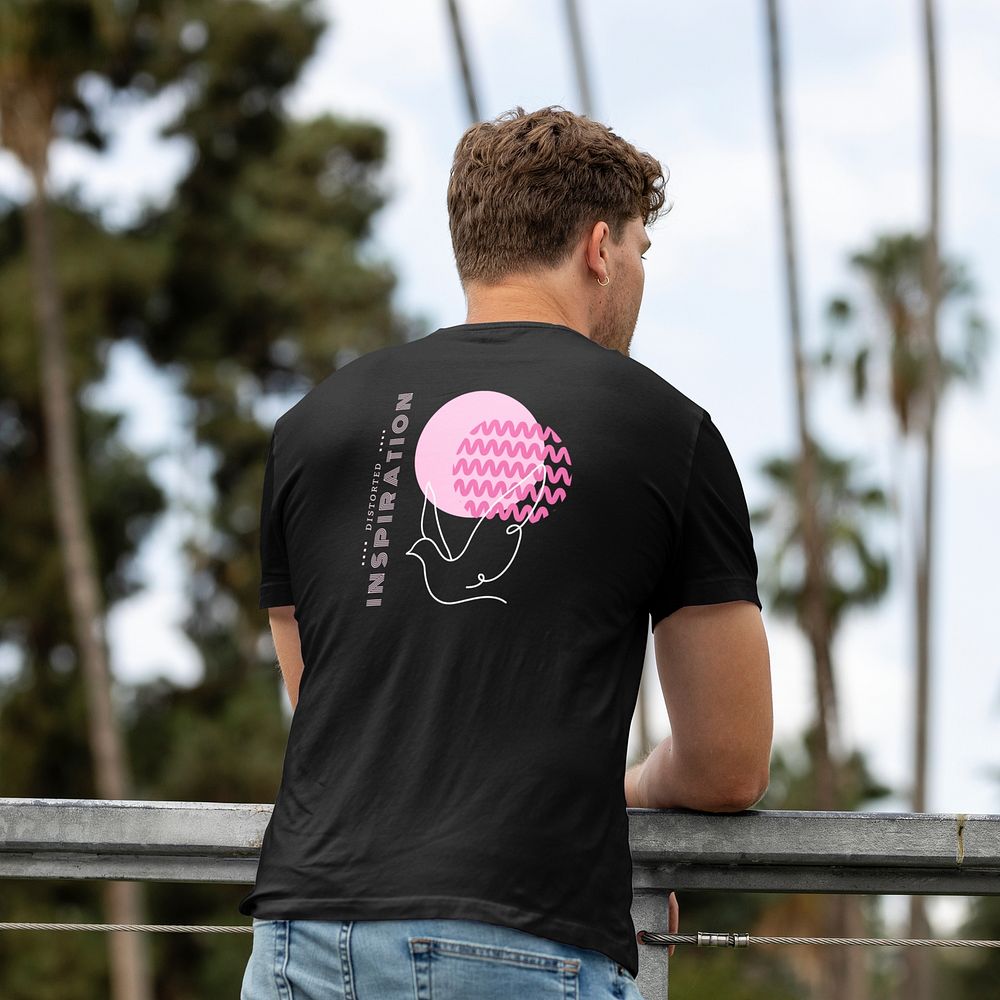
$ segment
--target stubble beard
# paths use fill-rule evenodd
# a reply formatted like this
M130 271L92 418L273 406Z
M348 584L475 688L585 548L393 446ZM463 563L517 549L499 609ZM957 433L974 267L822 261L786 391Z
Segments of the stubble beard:
M609 294L604 314L592 330L590 338L605 348L619 351L626 357L630 357L630 347L636 324L638 312L616 292Z

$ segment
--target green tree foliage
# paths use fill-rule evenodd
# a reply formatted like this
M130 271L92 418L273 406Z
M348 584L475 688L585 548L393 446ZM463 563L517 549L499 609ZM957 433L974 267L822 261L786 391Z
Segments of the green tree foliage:
M820 525L828 558L828 573L824 593L824 606L832 640L850 609L873 604L885 596L889 581L888 557L874 549L869 538L873 522L887 513L889 506L885 491L876 483L859 481L859 460L836 457L816 442ZM801 623L804 583L801 567L802 521L794 488L798 462L777 455L764 462L761 468L772 486L772 500L751 511L751 524L767 529L771 542L762 572L762 586L769 594L769 605L777 612Z
M761 465L772 489L771 499L750 512L751 523L763 532L766 555L762 557L761 587L775 613L793 620L810 641L816 697L814 738L809 748L814 757L816 783L811 808L843 808L840 803L842 745L833 643L847 613L855 607L873 604L885 596L889 578L889 560L874 549L869 539L874 519L888 510L886 495L877 484L860 482L856 459L836 457L817 442L813 443L816 479L814 516L822 552L822 580L818 597L819 621L808 627L807 583L805 551L805 521L798 484L802 461L774 455Z
M306 122L291 121L281 110L282 97L318 38L320 27L302 5L200 4L197 25L181 28L189 49L165 70L184 79L191 96L167 134L185 136L196 154L168 210L142 218L133 231L168 248L165 281L137 319L138 339L154 362L180 372L182 391L192 404L190 434L213 457L213 504L208 542L192 539L187 546L192 612L184 628L205 661L205 677L190 691L159 682L136 692L131 748L149 798L272 802L278 786L287 730L277 691L281 688L264 613L256 608L259 577L257 524L269 424L259 416L268 399L287 406L335 368L341 351L362 352L406 340L412 327L392 310L393 275L387 263L368 261L364 249L374 215L386 201L376 177L387 153L384 132L374 125L326 116ZM171 936L158 942L160 984L177 994L206 995L214 984L225 990L238 982L248 954L246 940ZM151 886L151 900L162 919L210 923L244 922L235 905L249 887Z
M865 284L868 297L855 300L843 294L832 297L827 306L828 340L816 360L820 367L839 369L848 376L854 401L864 402L871 396L871 362L882 361L887 371L887 392L901 435L913 431L913 409L923 404L927 389L930 349L926 334L927 293L923 271L926 239L907 232L878 236L870 248L850 254L849 263ZM974 305L975 287L964 262L942 260L940 280L941 306L949 312L963 306L957 344L942 343L939 393L955 381L978 384L991 335L985 318Z
M155 363L179 372L183 394L192 402L192 435L212 455L215 496L211 545L190 547L195 612L189 630L194 643L231 643L233 634L252 637L253 643L233 652L245 671L259 658L252 653L265 618L256 608L258 573L256 535L263 460L270 426L257 418L267 400L290 404L336 367L341 351L366 351L408 339L412 326L394 314L390 298L396 281L388 264L365 258L373 216L386 201L377 178L386 153L385 135L378 126L326 116L306 122L291 121L282 111L282 99L319 36L321 24L307 4L206 3L188 5L198 16L180 27L174 59L164 57L156 71L181 80L189 96L182 111L165 135L186 137L194 152L192 165L168 210L139 221L134 232L168 247L165 281L136 320L137 337ZM230 659L217 648L205 663Z
M96 793L87 737L86 700L75 650L60 550L53 543L53 516L44 439L22 212L7 204L0 215L0 459L0 508L5 529L0 534L0 640L17 670L0 678L0 788L5 796L93 797ZM109 234L82 207L66 204L52 214L57 241L65 250L60 259L74 382L78 389L78 443L102 589L109 607L143 589L135 564L140 546L167 502L148 470L149 456L133 453L121 439L122 413L102 411L89 403L89 390L103 379L118 314L146 296L158 276L157 260L141 242ZM106 950L94 935L8 931L0 936L0 995L11 1000L33 997L43 1000L87 1000L105 994ZM77 881L52 885L6 880L3 885L3 919L102 920L94 884Z
M995 995L1000 978L1000 949L955 949L951 954L943 956L940 964L939 977L946 995L951 1000L976 1000ZM1000 896L978 897L973 901L967 918L956 936L963 938L1000 941Z
M165 133L189 143L191 162L170 203L112 231L70 196L53 212L81 424L81 446L107 608L140 588L129 561L166 501L148 473L149 456L131 456L119 441L119 416L88 409L86 387L101 380L114 342L128 338L173 379L189 404L190 434L212 468L213 509L185 547L191 613L183 627L204 660L204 677L190 689L160 679L133 687L119 683L137 797L271 802L278 786L287 731L282 692L264 612L257 610L257 521L270 421L348 356L412 338L418 325L393 311L393 270L367 248L373 217L387 201L378 175L386 155L386 134L376 125L329 116L295 122L284 111L284 100L325 27L311 2L194 1L121 3L48 3L50 18L38 44L63 32L81 41L69 79L88 77L91 85L65 88L58 135L104 148L97 124L122 87L135 102L166 88L183 98L180 113ZM0 785L4 795L94 796L85 734L83 689L75 666L47 495L21 206L4 202L0 218L0 496L5 524L18 526L0 537L0 634L20 665L0 691ZM99 934L0 934L0 992L6 1000L87 1000L108 995L106 943ZM232 995L249 954L249 937L228 935L151 935L158 996ZM235 908L247 885L149 884L149 920L182 923L246 923ZM3 919L100 921L95 882L36 883L7 881Z
M701 954L687 946L679 946L669 966L669 995L690 1000L718 1000L723 997L727 1000L801 1000L803 987L775 952L758 953L752 957L746 952L721 951L715 955Z

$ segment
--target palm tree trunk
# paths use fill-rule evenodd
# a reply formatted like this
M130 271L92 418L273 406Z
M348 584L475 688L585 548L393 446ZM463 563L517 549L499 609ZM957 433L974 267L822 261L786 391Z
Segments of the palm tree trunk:
M104 799L125 799L129 783L121 732L113 705L110 674L106 654L103 607L92 542L89 534L77 447L75 415L64 326L45 188L47 151L43 142L34 144L40 154L27 163L33 180L33 195L27 207L26 222L39 337L40 389L46 436L46 457L57 536L64 562L68 602L87 695L89 737L97 794ZM151 1000L152 992L146 939L133 931L109 932L109 959L113 1000ZM142 922L142 899L138 882L108 881L104 888L105 909L111 923Z
M939 219L940 212L939 177L940 173L938 95L932 0L924 0L930 129L930 222L925 246L924 279L927 300L926 321L926 344L928 363L924 432L923 543L918 553L916 580L917 678L917 720L914 750L915 776L913 797L915 811L924 811L926 807L927 752L927 727L930 655L929 633L930 615L930 582L935 474L935 437L939 394L940 364L937 325L937 316L940 298Z
M821 628L809 634L814 664L814 682L816 705L817 744L819 749L816 761L817 783L815 807L824 810L833 810L840 807L841 797L841 783L838 765L841 759L841 741L835 681L833 668L831 625L823 607L820 620Z
M934 424L936 417L929 416L925 432L923 543L919 546L915 578L916 628L916 667L914 737L914 777L912 807L915 812L926 812L930 667L930 601L931 531L933 508L934 464ZM910 1000L932 1000L935 994L932 981L933 967L925 949L908 949L902 996ZM924 896L910 896L908 936L919 938L931 936Z
M801 620L813 655L816 699L816 735L813 758L816 781L816 808L827 810L836 809L840 798L839 752L840 743L832 658L832 625L826 604L826 552L817 501L817 456L808 421L806 365L803 351L795 237L784 121L780 35L777 0L766 0L768 31L771 109L779 180L789 326L795 386L797 427L800 453L797 484L806 566ZM852 984L864 983L864 956L849 950L830 949L824 955L823 994L830 1000L856 1000L865 994L848 992ZM831 936L843 935L857 908L855 903L833 896L827 901L826 920Z
M833 703L832 669L828 653L830 645L830 626L824 600L825 578L825 556L817 502L815 446L808 427L806 367L803 348L797 275L797 260L783 111L780 35L776 0L766 0L770 62L771 102L779 181L789 327L793 362L797 425L800 453L798 486L806 567L802 620L814 658L817 728L816 769L819 787L817 805L821 808L834 808L836 783L832 758L830 724L837 714Z
M481 120L478 100L473 80L472 72L459 11L456 0L446 0L447 9L454 47L457 55L463 91L471 124Z
M584 53L581 25L576 0L564 0L564 5L570 38L570 43L580 100L581 112L584 116L593 117L593 106L586 59Z
M929 221L924 260L924 281L926 296L926 343L928 371L925 389L927 405L924 419L923 540L918 549L915 579L916 680L915 689L913 810L919 812L926 811L931 666L930 645L932 544L936 455L935 443L940 371L937 318L941 292L939 243L940 223L940 132L937 57L933 0L923 0L923 13L927 90L929 178L928 199ZM929 1000L934 996L933 969L926 951L912 948L908 963L905 989L909 1000ZM923 897L913 896L910 901L910 935L914 937L930 936L930 929Z
M825 763L826 773L821 776L817 772L817 808L822 809L842 808L841 740L830 636L814 649L815 673L818 704L817 723L822 729L828 750ZM825 970L821 993L832 1000L867 1000L869 993L866 956L860 948L826 948L820 954ZM826 898L825 937L863 936L864 919L861 900L852 895L832 895ZM822 762L817 759L816 766L818 772Z
M841 950L847 953L844 958L844 970L843 991L840 995L847 1000L868 1000L871 994L870 985L867 973L867 963L863 950L844 946ZM843 908L840 923L841 929L838 933L848 937L868 937L862 898L854 895L840 897Z
M816 710L815 724L816 729L814 746L812 750L815 778L814 807L821 810L833 810L837 808L838 799L834 760L832 749L831 719L834 713L831 703L833 694L831 681L832 677L828 656L828 646L816 632L814 624L807 627L814 667L813 673ZM814 611L812 622L816 620Z

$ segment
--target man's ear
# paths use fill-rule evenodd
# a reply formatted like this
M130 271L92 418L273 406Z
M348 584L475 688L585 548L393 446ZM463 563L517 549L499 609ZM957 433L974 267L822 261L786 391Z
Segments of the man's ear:
M611 240L611 230L606 222L596 222L587 237L586 249L587 267L589 267L595 278L599 281L607 274L607 245Z

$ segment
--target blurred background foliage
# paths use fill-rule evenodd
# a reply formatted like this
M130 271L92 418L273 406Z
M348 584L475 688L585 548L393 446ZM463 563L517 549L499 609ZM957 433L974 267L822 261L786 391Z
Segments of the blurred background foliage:
M281 101L314 49L323 25L307 3L144 2L122 18L107 3L57 2L5 5L0 21L0 77L6 85L5 125L36 89L52 95L51 136L104 148L99 122L114 101L148 99L170 87L184 91L183 109L164 134L184 138L192 149L191 165L166 208L148 210L126 227L111 229L70 195L46 198L62 309L85 500L101 592L108 611L139 588L132 564L145 537L171 502L149 471L154 455L132 453L119 435L123 415L88 406L88 390L105 379L111 344L128 339L174 379L187 404L191 446L211 456L211 520L184 544L191 613L182 627L204 662L204 676L190 688L164 680L114 685L136 799L273 802L288 728L265 615L257 609L257 515L269 429L258 416L263 401L295 399L328 373L341 350L360 352L403 341L417 328L392 307L393 266L365 252L373 215L386 203L380 178L388 138L377 123L327 117L293 121ZM25 205L0 202L0 498L6 530L0 536L0 639L17 653L18 668L0 687L0 787L7 796L97 797L87 735L85 689L78 666L61 555L53 540L53 509L46 464L36 303ZM66 1000L109 996L106 934L11 932L0 935L2 997ZM200 997L238 992L250 939L223 935L149 935L156 997ZM101 898L95 883L4 882L4 919L102 920ZM148 916L153 922L242 923L235 906L248 887L148 883Z
M53 533L56 516L48 441L43 327L61 328L82 501L103 615L141 588L135 557L154 526L177 504L152 474L157 454L132 451L122 436L123 415L92 404L92 390L106 377L113 345L128 340L173 381L185 404L192 462L203 455L213 504L183 546L190 614L182 626L205 668L192 687L165 680L108 684L121 731L124 788L136 799L270 802L280 779L288 723L265 615L257 609L257 520L271 404L289 405L347 358L429 332L394 305L394 267L370 247L372 222L390 198L380 177L390 139L378 123L326 115L308 120L290 118L283 102L326 28L313 3L242 0L3 0L0 10L0 142L17 155L36 181L33 201L21 204L0 191L0 564L0 641L15 654L17 669L0 677L0 791L5 796L100 797L102 784L63 553ZM871 537L877 520L891 514L890 486L869 481L854 457L833 455L816 442L819 526L832 560L823 595L825 628L811 633L817 653L817 722L792 745L775 748L772 783L761 808L866 808L890 792L838 732L833 643L844 615L885 595L892 566ZM167 204L112 227L71 191L53 194L46 184L47 152L54 138L104 150L106 111L123 101L145 102L169 90L183 95L178 115L162 132L189 145L190 165ZM0 994L6 1000L94 1000L112 995L108 934L21 932L0 933ZM678 949L670 969L672 996L764 1000L826 995L832 957L799 949L729 954ZM683 928L809 934L837 926L878 934L881 911L871 898L837 903L817 896L683 893ZM882 237L852 258L892 338L895 404L904 431L921 382L920 357L905 336L919 320L920 235ZM762 465L773 497L753 514L762 566L761 591L771 609L805 626L804 523L796 487L799 455L771 455ZM148 995L170 1000L236 994L249 952L249 937L233 935L148 934ZM108 917L96 882L3 881L3 920L99 922ZM150 923L243 924L235 906L248 887L153 883L139 886ZM830 300L831 344L811 364L816 372L845 370L860 401L869 387L867 364L879 347L858 332L859 307L846 293ZM933 956L953 1000L986 997L1000 978L1000 956ZM985 347L986 322L968 305L965 342L948 357L948 375L973 381ZM899 988L898 969L885 955L865 959L848 999L884 996ZM966 936L1000 937L1000 903L973 904ZM969 303L973 288L962 263L950 264L942 295Z

